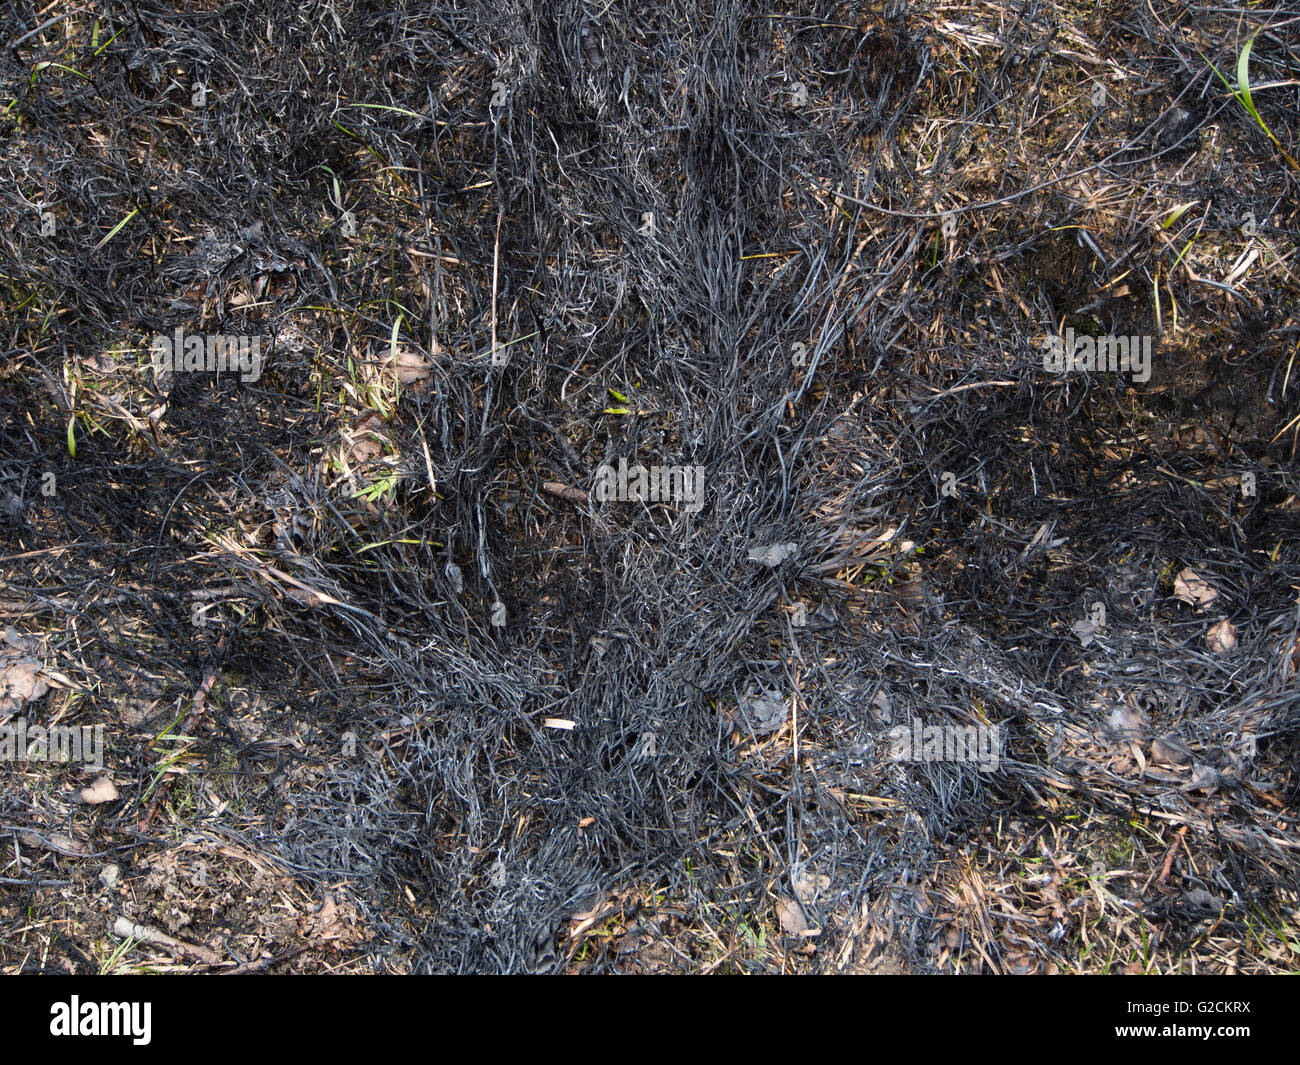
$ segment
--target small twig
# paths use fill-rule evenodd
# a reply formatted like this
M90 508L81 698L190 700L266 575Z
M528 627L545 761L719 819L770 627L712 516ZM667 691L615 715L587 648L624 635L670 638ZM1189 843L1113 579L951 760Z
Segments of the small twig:
M263 958L235 966L231 968L221 970L215 975L239 975L259 972L281 962L297 956L307 950L307 946L303 945L282 952L271 957Z
M499 205L494 248L491 299L491 343L490 352L495 365L497 355L497 302L499 255L500 231L503 214L503 208Z
M11 50L16 50L21 44L67 18L85 9L77 9L54 17L36 27L16 40L9 46Z
M586 492L559 482L548 481L542 484L542 490L548 494L572 503L583 504L588 502L588 496Z
M1172 868L1174 856L1183 837L1188 832L1188 826L1183 825L1176 831L1174 840L1168 850L1162 865L1161 871L1157 879L1157 883L1163 884L1169 875Z
M67 886L73 882L69 880L51 879L29 879L6 877L0 877L0 884L23 886Z
M974 389L994 387L1005 387L1016 386L1020 382L1007 380L995 380L993 381L974 382L944 390L932 390L936 393L930 398L936 399Z
M189 954L210 965L220 964L220 957L209 948L180 941L150 926L136 924L126 917L118 917L113 926L113 933L122 938L135 940L164 948L174 952Z
M71 597L59 596L46 598L18 599L0 598L0 616L21 616L55 610L80 612L93 607L106 608L126 602L154 597L172 600L187 597L193 601L213 601L244 598L248 593L231 584L195 590L183 594L160 589L145 589L135 585L128 585L129 591L105 597L94 597L80 601ZM0 562L7 561L0 557Z

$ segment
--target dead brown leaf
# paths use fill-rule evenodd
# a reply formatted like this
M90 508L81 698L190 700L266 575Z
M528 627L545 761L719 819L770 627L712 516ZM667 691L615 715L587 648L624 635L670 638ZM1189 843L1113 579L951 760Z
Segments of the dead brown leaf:
M1185 568L1175 579L1174 594L1176 598L1200 610L1218 597L1218 592L1210 583L1189 568Z
M1230 620L1226 618L1209 628L1206 635L1207 646L1211 652L1218 654L1225 654L1235 649L1238 645L1236 629Z
M810 928L801 906L795 900L782 896L777 899L776 908L777 916L783 930L788 934L801 937L816 934Z
M830 887L831 882L829 877L823 874L816 874L809 870L801 868L793 878L793 885L796 897L803 905L810 905L817 901L818 897Z
M1107 722L1117 738L1123 741L1138 740L1145 734L1146 726L1142 713L1139 709L1126 703L1120 703L1113 708Z
M383 376L385 380L391 380L395 372L398 382L404 387L421 388L432 378L431 363L422 353L405 346L398 349L395 359L391 352L383 362Z
M89 853L87 846L83 843L63 834L53 834L47 838L43 837L32 831L25 831L20 834L21 841L29 846L45 848L69 857L82 857Z
M384 453L385 446L380 435L372 430L359 430L348 439L346 449L346 459L350 468L355 469L365 466L368 462Z
M1186 744L1178 737L1172 734L1168 734L1153 741L1150 748L1151 756L1154 761L1183 766L1190 765L1192 760L1192 753Z
M4 635L4 646L0 646L0 721L4 719L19 709L26 703L40 698L49 690L49 686L40 675L43 665L40 655L41 642L38 637L22 637L10 628Z

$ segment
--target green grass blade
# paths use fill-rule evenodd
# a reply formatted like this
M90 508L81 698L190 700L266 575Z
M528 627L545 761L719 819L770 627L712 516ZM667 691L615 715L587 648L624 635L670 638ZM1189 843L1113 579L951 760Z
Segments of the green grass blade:
M114 238L139 212L139 207L136 207L124 218L96 245L94 250L98 251Z

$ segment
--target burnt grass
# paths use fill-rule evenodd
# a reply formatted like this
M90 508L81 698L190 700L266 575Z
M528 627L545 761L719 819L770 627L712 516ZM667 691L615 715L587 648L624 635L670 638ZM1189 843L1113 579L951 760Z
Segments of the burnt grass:
M1295 123L1300 97L1295 14L1186 4L1020 5L495 2L35 5L19 0L0 26L0 681L37 659L49 691L0 701L8 724L104 726L104 769L30 759L0 763L0 967L3 971L568 972L1267 972L1296 970L1300 525ZM598 468L619 463L703 469L703 504L595 499ZM1046 337L1150 337L1150 374L1046 369ZM997 764L891 757L891 729L913 724L996 730ZM258 373L154 365L152 338L255 337ZM1248 40L1255 120L1229 88ZM103 775L118 797L88 804L80 790ZM113 933L121 917L172 940Z

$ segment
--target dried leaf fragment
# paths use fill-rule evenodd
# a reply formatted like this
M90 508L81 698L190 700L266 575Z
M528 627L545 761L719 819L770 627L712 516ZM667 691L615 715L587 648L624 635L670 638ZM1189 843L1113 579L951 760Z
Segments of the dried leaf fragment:
M1209 650L1216 654L1225 654L1233 650L1238 646L1238 642L1235 627L1229 619L1225 618L1209 628L1206 635L1206 640Z
M1192 753L1189 747L1178 737L1172 733L1155 739L1150 746L1152 760L1169 764L1183 766L1190 765L1192 760Z
M798 553L798 544L791 542L766 545L756 545L749 548L748 553L748 560L769 567L775 567Z
M740 707L745 719L757 735L766 735L777 731L784 725L787 715L785 701L779 693L774 691L766 691L758 695L745 698L740 701Z
M1183 785L1181 791L1204 791L1211 794L1218 789L1222 782L1220 773L1213 767L1197 763L1193 768L1193 775L1191 781Z
M395 359L391 352L384 361L383 374L386 379L391 379L394 372L399 383L404 386L419 386L431 377L431 364L423 354L409 347L403 346L398 349Z
M1177 599L1195 607L1199 610L1218 597L1218 592L1210 583L1189 568L1185 568L1175 579L1174 594Z
M24 844L34 847L44 847L57 853L70 857L82 857L89 853L87 845L64 834L53 834L47 839L31 831L23 831L19 837Z
M800 868L793 877L793 885L796 897L803 905L812 905L830 887L831 881L829 877L823 874L816 874L806 868Z
M1108 726L1118 738L1124 741L1140 739L1145 731L1145 725L1141 712L1137 709L1125 703L1115 705L1108 718Z
M40 646L37 639L23 639L10 630L5 635L6 647L0 648L0 721L9 716L28 702L38 699L49 691L49 685L41 675L43 662L32 654Z
M799 903L792 899L783 896L778 898L776 905L777 916L783 930L789 935L810 938L820 934L820 930L811 928Z

